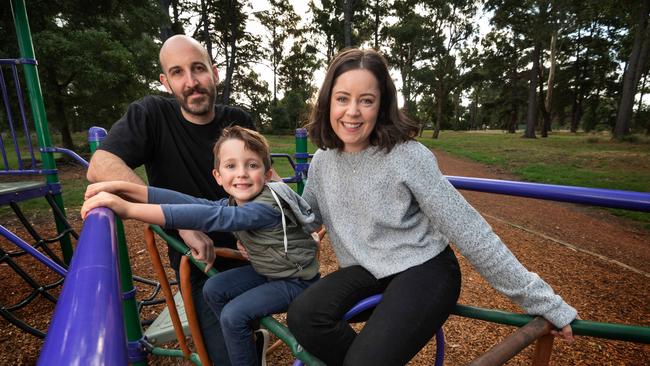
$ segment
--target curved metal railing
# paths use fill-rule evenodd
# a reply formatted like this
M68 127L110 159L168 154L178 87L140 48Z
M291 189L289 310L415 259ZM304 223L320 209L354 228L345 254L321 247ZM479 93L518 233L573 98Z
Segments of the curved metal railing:
M37 365L127 365L127 346L122 307L122 296L120 288L118 265L116 226L113 212L105 208L98 208L91 211L85 220L74 256L68 271L41 354Z

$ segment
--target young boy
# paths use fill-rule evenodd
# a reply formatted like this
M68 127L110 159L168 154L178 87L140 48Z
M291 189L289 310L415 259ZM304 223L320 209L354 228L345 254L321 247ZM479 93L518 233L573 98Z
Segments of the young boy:
M303 199L282 182L269 182L271 174L271 162L268 143L260 133L237 126L224 129L213 150L215 165L213 176L231 198L217 201L196 198L170 190L117 181L92 184L88 186L81 214L84 218L92 208L107 207L124 219L135 219L171 229L191 229L205 231L232 231L247 251L251 265L228 270L210 278L203 288L204 297L220 321L230 359L233 365L254 365L258 363L250 322L271 314L285 312L293 299L320 277L316 258L317 244L310 234L317 230L314 214Z

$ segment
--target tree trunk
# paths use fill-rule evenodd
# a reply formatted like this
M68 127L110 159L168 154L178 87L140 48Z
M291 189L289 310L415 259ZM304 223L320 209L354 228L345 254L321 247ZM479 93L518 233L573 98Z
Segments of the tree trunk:
M539 76L539 95L540 109L542 113L541 132L541 137L545 138L548 137L548 127L550 124L550 117L549 113L546 109L545 102L545 96L543 88L544 83L543 82L543 76L542 67L540 67Z
M226 65L227 67L223 90L223 104L227 105L230 104L230 98L232 87L232 81L237 65L236 61L237 47L237 39L238 17L236 16L237 10L234 4L230 2L231 8L227 11L231 14L230 25L230 38L228 41L229 52L226 56Z
M442 105L444 101L444 86L440 84L436 98L436 103L437 101L436 110L436 122L432 138L436 139L439 137L439 133L441 128L441 124L443 116L442 113Z
M346 48L352 47L352 16L353 0L344 0L344 39Z
M548 78L547 83L547 92L544 105L546 110L548 119L545 122L547 128L547 132L551 130L552 101L552 96L554 88L554 83L557 60L556 61L557 44L557 40L558 34L557 30L554 30L551 36L550 53L550 65Z
M160 38L163 43L170 37L174 34L172 28L172 23L171 19L169 15L169 8L171 4L171 0L159 0L159 5L164 15L163 21L160 27Z
M528 103L527 116L526 129L523 138L536 138L535 132L535 128L537 120L537 85L539 62L539 56L541 47L540 42L536 41L533 50L531 57L533 62L530 72L529 84Z
M379 49L379 45L378 40L379 35L380 15L380 0L376 0L375 3L375 8L374 37L374 46L373 48L377 50Z
M518 111L517 104L513 103L510 115L510 123L508 127L508 133L512 134L516 133L517 123L517 119Z
M518 75L517 72L517 64L511 66L510 73L511 86L510 89L511 93L510 98L511 104L510 123L508 126L508 133L515 134L517 129L518 123L518 114L517 91L516 87Z
M74 145L65 110L65 104L61 95L62 91L60 90L54 97L54 108L57 121L57 125L60 131L62 138L62 143L64 148L72 150L74 149Z
M630 132L630 123L634 101L634 97L637 89L638 79L641 73L638 69L641 66L642 60L641 50L644 43L644 39L648 22L648 13L650 10L650 0L645 0L642 4L632 49L627 64L627 69L624 74L622 91L614 133L614 138L619 139L626 135Z
M206 0L201 0L201 13L203 24L203 30L206 44L206 48L210 59L210 61L214 61L213 54L212 44L210 34L210 26L209 28L210 23L208 15L208 10Z

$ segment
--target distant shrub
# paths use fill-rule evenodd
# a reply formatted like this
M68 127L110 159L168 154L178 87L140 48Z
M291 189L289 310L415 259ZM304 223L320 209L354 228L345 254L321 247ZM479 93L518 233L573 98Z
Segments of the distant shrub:
M626 135L619 139L623 142L636 143L640 142L640 140L639 136L635 135Z

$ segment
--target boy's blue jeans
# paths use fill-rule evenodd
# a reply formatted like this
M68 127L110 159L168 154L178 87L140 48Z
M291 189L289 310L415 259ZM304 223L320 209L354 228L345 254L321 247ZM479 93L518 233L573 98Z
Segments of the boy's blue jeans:
M206 301L220 322L223 335L232 365L258 365L255 343L252 335L251 322L271 314L286 312L292 300L296 297L305 289L319 279L319 275L310 280L304 280L292 278L278 279L271 279L256 272L251 265L228 270L208 279L203 288L203 295Z

